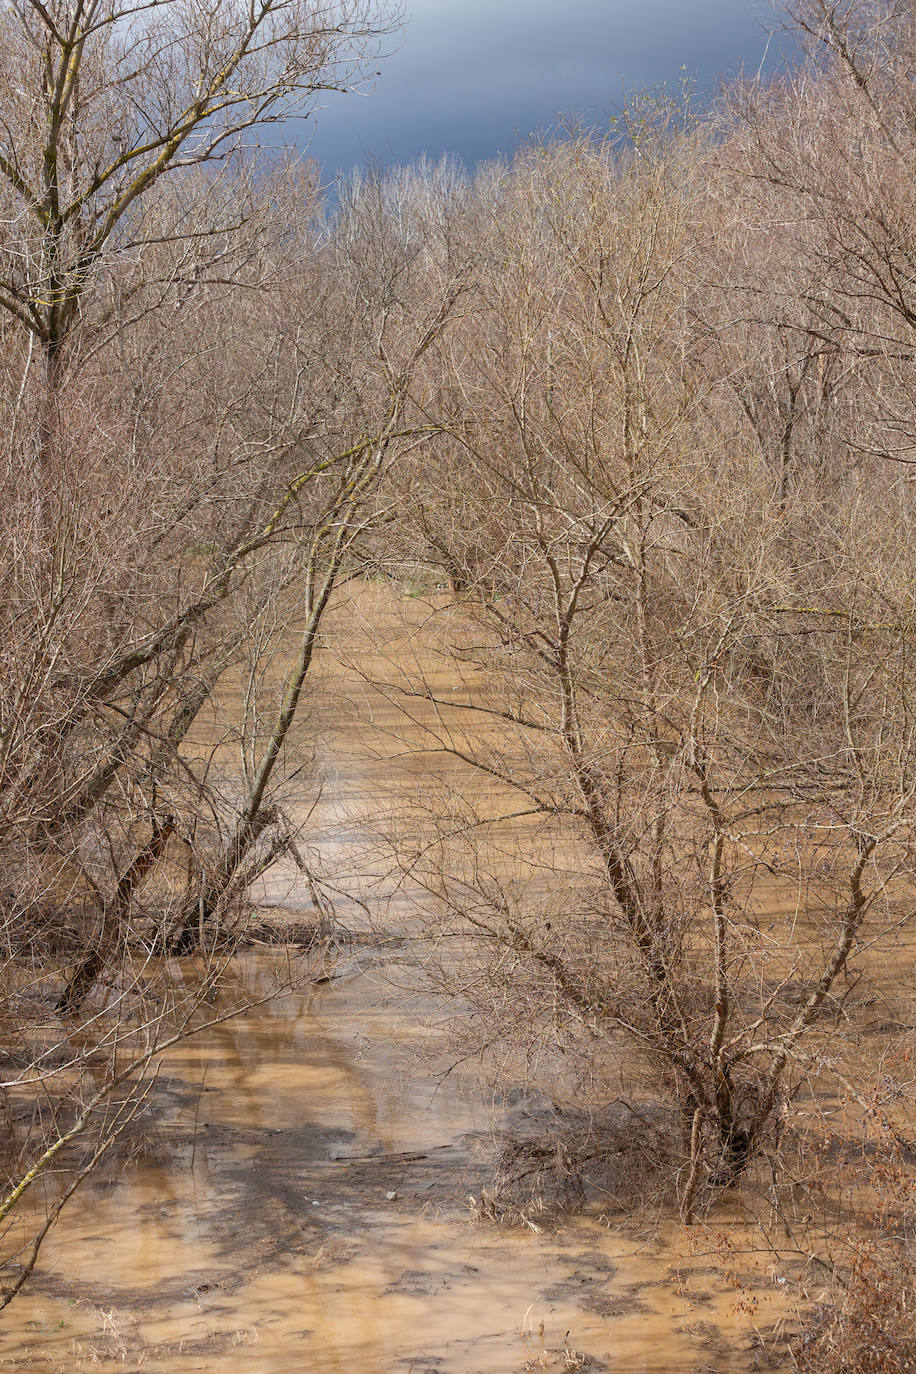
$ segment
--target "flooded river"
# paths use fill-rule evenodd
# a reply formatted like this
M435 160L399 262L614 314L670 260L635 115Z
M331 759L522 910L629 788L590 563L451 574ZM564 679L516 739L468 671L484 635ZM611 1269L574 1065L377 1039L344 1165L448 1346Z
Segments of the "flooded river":
M215 1369L261 1374L319 1371L323 1374L500 1374L529 1369L747 1370L755 1324L780 1311L778 1287L762 1272L754 1291L764 1305L750 1320L741 1296L721 1279L714 1256L688 1256L680 1238L646 1237L582 1216L540 1235L473 1223L467 1203L486 1169L477 1147L492 1117L492 1105L451 1079L437 1086L415 1072L415 1022L386 999L372 974L354 972L312 993L297 995L206 1034L164 1065L159 1089L160 1121L141 1158L114 1182L88 1186L67 1212L45 1250L37 1285L5 1315L0 1365L15 1368L199 1371Z
M437 1077L428 1069L442 1036L434 1003L417 1005L386 978L384 948L358 937L327 968L331 981L308 984L173 1051L161 1066L148 1127L131 1162L104 1172L77 1195L45 1246L33 1285L2 1317L0 1369L238 1372L256 1374L515 1374L524 1370L737 1371L770 1367L758 1337L785 1313L779 1274L758 1259L741 1259L741 1218L730 1241L739 1286L722 1268L716 1236L594 1211L540 1231L509 1229L474 1220L474 1199L489 1178L489 1129L526 1101L525 1088L493 1098L471 1073ZM327 669L337 729L324 728L325 790L317 818L342 881L347 877L347 835L358 849L355 815L383 774L390 788L396 743L384 748L364 724L367 690L352 671ZM306 910L310 904L293 869L273 875L264 900ZM251 990L267 985L275 954L242 955L234 976ZM370 588L367 616L379 618ZM376 727L386 707L373 703Z

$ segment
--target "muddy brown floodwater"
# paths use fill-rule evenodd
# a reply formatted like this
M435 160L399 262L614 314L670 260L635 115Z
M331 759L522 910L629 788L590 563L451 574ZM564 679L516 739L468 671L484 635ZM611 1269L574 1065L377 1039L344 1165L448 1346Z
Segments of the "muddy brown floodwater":
M747 1371L754 1326L708 1256L693 1257L662 1235L646 1240L582 1216L544 1235L473 1224L465 1203L485 1169L475 1147L491 1118L491 1105L449 1079L437 1087L414 1072L415 1020L386 1000L372 974L355 970L346 977L209 1032L165 1064L159 1094L161 1121L141 1160L112 1184L89 1185L47 1244L37 1285L8 1312L0 1348L0 1366L17 1368L198 1371L214 1369L260 1374L318 1370L323 1374L479 1374L563 1367L564 1348L591 1356L590 1369ZM779 1290L761 1273L757 1324L780 1315ZM263 972L263 961L250 960L249 978Z
M540 1234L474 1223L468 1201L487 1179L486 1132L507 1106L491 1101L471 1076L437 1079L418 1067L417 1044L435 1048L437 1007L411 1004L382 978L382 953L369 942L356 942L335 966L336 979L283 997L234 1022L210 1030L166 1058L156 1090L155 1123L135 1160L81 1190L47 1243L32 1287L2 1317L0 1368L123 1371L234 1371L256 1374L514 1374L523 1370L730 1371L769 1368L756 1336L785 1314L778 1273L744 1267L744 1287L737 1289L719 1269L714 1237L697 1231L690 1250L682 1229L639 1231L598 1215L575 1217ZM344 743L335 738L324 819L333 832L334 810L366 794L383 762L348 713L363 691L353 677L335 669L336 709L349 724ZM271 976L271 954L248 954L240 958L236 978L255 990ZM265 897L307 907L291 876L280 874ZM368 617L378 620L377 592L367 589ZM740 1217L731 1244L740 1251Z

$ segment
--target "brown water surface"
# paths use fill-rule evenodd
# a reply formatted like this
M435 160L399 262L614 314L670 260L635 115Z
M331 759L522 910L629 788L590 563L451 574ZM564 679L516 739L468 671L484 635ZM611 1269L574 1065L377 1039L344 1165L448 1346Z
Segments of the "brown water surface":
M335 980L285 996L174 1051L163 1064L155 1098L155 1124L137 1161L85 1185L47 1242L33 1286L2 1316L0 1368L243 1372L247 1374L508 1374L523 1370L738 1371L769 1367L756 1337L785 1314L780 1275L757 1258L741 1258L741 1222L732 1234L730 1269L740 1274L740 1288L721 1269L713 1234L633 1227L622 1217L581 1216L541 1233L474 1223L470 1203L488 1177L487 1131L502 1110L468 1074L438 1079L420 1066L417 1049L435 1050L443 1037L435 1005L418 1004L379 977L385 951L359 940L340 959ZM417 788L416 762L393 763L406 729L391 704L329 660L318 727L324 738L325 793L309 824L325 834L324 856L344 883L361 864L360 806L371 804L379 785ZM367 587L358 610L397 653L392 594ZM291 866L271 876L264 902L308 909L301 879ZM240 959L237 977L254 990L270 977L272 955L250 954ZM384 747L358 716L367 709L392 731ZM304 816L314 800L307 777L297 810ZM437 688L464 692L467 684L446 681L440 664ZM347 648L359 654L358 630L347 634ZM366 639L361 660L371 669L373 654ZM758 1250L748 1222L748 1252Z
M759 1270L754 1285L762 1306L751 1321L709 1256L689 1257L678 1240L645 1239L584 1217L541 1235L474 1224L464 1204L484 1168L473 1147L491 1112L466 1082L435 1084L414 1074L415 1021L386 1001L370 975L355 973L312 994L297 995L206 1034L166 1064L159 1099L164 1118L143 1160L112 1184L89 1185L47 1244L37 1285L7 1313L0 1343L0 1366L53 1369L236 1370L259 1374L318 1369L324 1374L385 1374L389 1371L498 1374L530 1368L564 1368L563 1349L577 1350L613 1370L747 1370L754 1324L780 1315L779 1286Z

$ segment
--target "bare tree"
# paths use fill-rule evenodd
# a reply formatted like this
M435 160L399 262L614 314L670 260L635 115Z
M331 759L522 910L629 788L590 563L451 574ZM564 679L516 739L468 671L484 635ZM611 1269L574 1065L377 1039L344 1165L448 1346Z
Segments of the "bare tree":
M5 7L0 34L4 52L3 113L0 155L5 231L0 279L0 302L42 347L52 375L78 318L88 310L87 290L115 257L138 256L161 239L162 225L149 222L150 195L165 176L186 184L187 170L225 161L240 150L245 134L310 111L322 90L346 88L365 77L367 63L387 25L374 0L263 0L255 4L224 2L190 6L175 0L117 4L114 0L61 0L52 4L26 2ZM200 240L234 224L239 208L223 195L218 177L208 187L196 182L171 233L175 241Z
M313 660L322 618L337 585L373 560L369 532L392 518L384 477L392 460L427 440L436 428L419 412L411 394L416 372L428 350L438 339L467 288L467 265L452 255L432 252L427 215L417 215L411 236L393 232L384 182L376 177L351 186L335 222L327 248L319 259L334 284L324 310L337 347L327 338L325 364L336 362L339 385L346 378L345 410L338 421L348 438L345 448L328 450L326 436L313 438L316 457L313 466L293 479L266 525L262 537L283 531L295 502L295 521L286 537L295 538L301 559L297 582L302 623L295 662L284 678L282 694L267 728L256 734L246 766L247 793L220 855L193 895L183 926L168 939L173 950L182 950L197 931L199 912L207 920L237 887L266 827L275 827L276 808L271 801L271 787ZM291 350L297 375L296 391L314 361L299 328Z
M266 166L242 146L251 129L309 108L319 90L353 81L383 28L370 4L132 5L79 4L7 6L3 11L2 242L4 497L3 707L0 722L4 1071L9 1130L5 1144L7 1267L21 1258L20 1201L49 1169L71 1171L37 1226L26 1265L8 1281L7 1298L18 1292L58 1211L144 1101L143 1075L162 1049L206 1020L232 948L224 926L206 931L196 976L173 978L154 952L188 927L188 906L223 901L270 861L288 828L268 791L301 693L321 615L355 537L375 512L373 492L392 446L405 442L411 361L449 314L449 292L401 300L397 341L384 324L385 298L348 302L333 260L335 238L318 213L314 172L291 159ZM267 604L293 605L305 585L309 629L256 767L242 785L222 767L225 731L192 737Z
M913 532L886 483L864 521L856 482L790 491L759 460L759 429L724 399L727 376L711 371L708 334L696 328L707 289L696 229L705 194L697 136L678 132L664 108L640 124L632 150L588 138L523 154L501 179L472 333L450 335L450 436L439 440L438 491L423 490L426 560L444 567L466 594L447 616L469 686L457 699L405 671L401 684L428 752L449 755L494 784L494 795L456 797L399 834L400 862L424 892L429 934L465 955L442 975L489 1018L501 1004L500 1034L556 1047L617 1073L622 1053L636 1098L648 1066L681 1115L678 1188L684 1218L778 1144L790 1103L813 1061L825 1068L834 1058L824 1029L841 1010L845 972L859 945L906 921L914 778L908 584ZM510 880L505 854L516 851L520 876Z

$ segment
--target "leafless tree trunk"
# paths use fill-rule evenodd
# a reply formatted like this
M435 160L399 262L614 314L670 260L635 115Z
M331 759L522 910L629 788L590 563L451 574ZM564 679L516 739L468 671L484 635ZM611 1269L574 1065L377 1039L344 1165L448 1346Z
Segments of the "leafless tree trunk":
M859 942L906 918L914 778L908 597L913 521L900 524L892 480L874 488L865 520L857 481L843 481L829 459L844 447L830 410L805 394L803 424L825 454L803 483L760 462L761 428L752 405L742 404L727 339L709 341L705 215L721 214L709 197L702 146L661 108L639 124L635 152L586 138L519 156L492 211L482 195L487 267L475 302L473 342L450 335L448 393L454 400L432 484L415 472L404 496L421 502L426 557L466 590L448 618L473 687L456 701L404 670L402 701L423 704L422 750L449 755L497 788L495 798L455 800L437 815L433 789L412 834L403 820L395 844L432 938L476 951L478 962L445 965L441 977L487 1016L501 972L514 982L507 1036L565 1046L593 1063L633 1054L672 1092L683 1131L682 1211L689 1221L720 1187L738 1182L765 1143L777 1144L799 1073L801 1045L813 1037L828 1063L823 1027L842 1002L841 981ZM748 387L769 374L774 325L746 333ZM789 404L798 406L818 363L781 363ZM503 864L523 817L517 862L528 879L511 878Z

